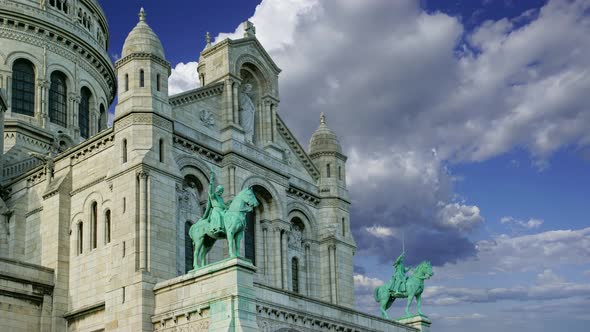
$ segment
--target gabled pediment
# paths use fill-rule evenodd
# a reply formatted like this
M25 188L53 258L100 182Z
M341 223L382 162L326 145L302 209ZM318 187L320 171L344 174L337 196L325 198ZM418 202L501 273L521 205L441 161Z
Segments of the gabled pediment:
M299 166L314 182L319 180L320 175L319 171L311 159L302 147L294 136L287 127L278 114L276 115L277 122L277 129L292 155L291 158L293 159L292 164L294 166Z

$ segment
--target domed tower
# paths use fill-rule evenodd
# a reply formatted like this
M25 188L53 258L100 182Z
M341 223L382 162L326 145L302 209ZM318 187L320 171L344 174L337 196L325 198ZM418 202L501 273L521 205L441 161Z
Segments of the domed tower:
M49 149L64 150L107 128L107 113L115 93L115 79L114 70L107 52L109 40L108 23L97 0L49 0L45 1L13 0L0 2L0 24L3 28L0 34L0 87L6 90L7 108L5 126L5 165L7 177L13 177L35 165L28 152L47 153Z
M127 167L140 163L150 163L159 168L165 161L164 148L172 145L172 132L171 109L168 98L168 80L171 70L170 64L166 61L163 47L158 37L146 22L146 13L142 7L139 16L139 22L128 35L123 46L121 59L115 64L118 81L118 103L115 110L114 126L116 135L115 140L116 147L120 150L120 165Z
M327 276L322 281L322 298L327 301L345 306L354 307L353 288L353 271L351 263L356 247L350 231L350 199L346 188L345 169L347 157L342 153L342 149L337 136L327 125L325 116L322 112L320 119L320 125L311 138L309 144L309 156L320 171L320 178L318 182L320 197L319 213L321 246L322 268L322 275Z

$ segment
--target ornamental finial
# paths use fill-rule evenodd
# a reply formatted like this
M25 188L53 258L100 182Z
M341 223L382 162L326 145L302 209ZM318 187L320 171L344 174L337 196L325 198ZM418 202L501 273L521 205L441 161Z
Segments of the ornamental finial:
M211 45L211 41L210 34L207 30L206 35L206 45L207 47Z
M321 112L320 120L320 124L326 125L325 116L324 112Z
M140 21L145 22L146 20L147 13L146 15L144 8L142 6L140 10L139 17Z

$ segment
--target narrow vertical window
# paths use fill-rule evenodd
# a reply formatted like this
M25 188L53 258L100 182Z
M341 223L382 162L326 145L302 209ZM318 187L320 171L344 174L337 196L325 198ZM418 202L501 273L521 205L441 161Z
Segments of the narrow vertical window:
M127 212L126 211L126 197L123 197L123 213Z
M99 131L106 129L107 125L107 113L104 105L102 104L100 104L99 110L99 114L98 125L97 127Z
M12 101L11 106L12 112L30 116L34 116L35 78L35 72L33 64L29 61L24 59L19 59L14 62L12 69Z
M338 166L338 179L341 180L342 180L342 170L341 166Z
M128 91L129 89L129 75L127 74L125 74L125 91Z
M56 71L51 74L50 78L49 101L49 115L50 121L64 127L68 126L67 125L67 99L66 76L60 72Z
M190 221L186 221L188 222L185 222L185 273L187 273L191 270L194 269L193 263L194 253L194 249L192 240L189 233L191 225L192 225Z
M160 139L159 142L159 160L160 162L164 162L164 143L163 139Z
M299 272L298 259L295 257L293 257L292 260L291 273L292 271L292 288L293 292L298 293L299 293Z
M90 100L92 96L91 91L86 87L81 88L81 96L78 113L78 123L80 131L80 136L84 138L89 138L89 128L90 114L89 116L90 108Z
M127 140L125 139L123 139L122 146L122 155L123 163L126 163L127 161Z
M345 218L342 218L342 236L345 236L346 235L346 231Z
M331 175L330 165L329 162L326 166L326 174L328 178L332 176Z
M142 69L141 68L140 72L139 87L144 87L145 79L144 70Z
M107 244L111 242L111 211L109 210L108 209L105 213L105 244Z
M77 242L78 240L77 247L77 252L78 254L82 254L83 252L83 223L81 222L80 221L77 225Z
M160 91L161 87L160 86L160 76L161 78L160 74L157 74L156 77L156 83L157 91Z
M246 228L244 232L244 240L245 258L251 260L252 264L256 265L255 248L255 212L250 212L246 214Z
M97 248L97 228L98 230L97 223L97 213L98 211L96 202L93 202L91 206L91 237L92 241L91 243L92 247L90 248L94 249Z

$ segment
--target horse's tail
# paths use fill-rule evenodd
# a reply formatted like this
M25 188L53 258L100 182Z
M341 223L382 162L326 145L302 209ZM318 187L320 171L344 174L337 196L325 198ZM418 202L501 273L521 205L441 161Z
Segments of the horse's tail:
M379 291L382 286L379 286L375 288L374 293L374 298L376 302L380 302L379 297Z

